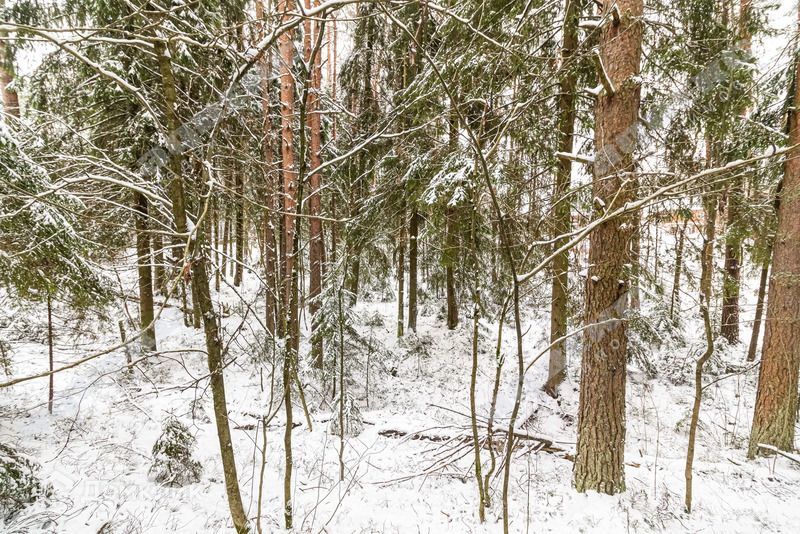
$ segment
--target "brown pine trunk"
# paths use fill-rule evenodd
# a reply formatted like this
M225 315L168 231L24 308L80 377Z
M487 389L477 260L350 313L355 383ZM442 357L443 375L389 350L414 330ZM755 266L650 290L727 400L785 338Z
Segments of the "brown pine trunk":
M772 271L770 277L765 330L755 409L748 453L748 457L752 458L759 453L758 444L763 443L788 451L793 449L798 399L798 374L800 370L800 245L800 151L796 148L786 156L782 188L779 193L778 224L773 248ZM800 144L800 114L796 111L800 105L800 59L795 58L794 70L793 105L788 115L789 145L795 147ZM798 21L800 24L800 9L798 9Z
M156 337L154 325L154 306L150 243L148 231L148 200L143 194L136 192L134 196L135 225L139 294L140 328L144 329L140 339L142 353L151 353L156 351Z
M599 323L585 330L580 392L577 451L574 469L574 485L579 492L590 490L611 494L624 491L625 400L627 348L627 335L622 316L626 309L630 282L625 266L631 262L629 242L633 236L635 216L628 215L606 221L598 226L590 236L589 269L586 284L586 326ZM595 203L600 216L605 209L613 210L632 200L636 190L634 154L640 101L640 87L635 78L640 72L643 0L618 0L614 6L619 12L619 24L611 21L602 29L600 48L602 62L615 89L613 95L606 91L598 97L595 110L595 140L596 160L594 166L593 194L606 208Z
M566 376L567 357L565 337L567 333L568 307L568 287L569 251L565 250L553 258L552 267L550 341L552 345L550 350L548 376L544 389L550 396L557 396L558 388ZM559 152L572 154L574 143L575 104L577 80L577 70L571 63L578 44L578 24L581 10L578 0L566 0L561 53L561 67L565 69L559 84L558 111ZM571 225L570 201L566 198L571 185L572 161L568 158L560 158L556 172L553 202L553 232L556 239L553 246L555 250L563 246L567 239L565 235L569 232Z

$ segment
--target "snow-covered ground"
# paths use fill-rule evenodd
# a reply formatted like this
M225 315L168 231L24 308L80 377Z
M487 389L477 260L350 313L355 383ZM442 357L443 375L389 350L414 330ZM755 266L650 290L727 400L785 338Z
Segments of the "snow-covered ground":
M109 533L231 532L203 352L190 351L204 346L201 331L184 327L178 309L166 308L157 327L159 350L174 350L130 376L120 370L126 358L121 350L57 375L54 413L48 416L46 378L0 390L0 440L19 449L42 464L41 476L55 489L51 498L25 509L3 532ZM563 455L519 450L513 462L510 490L511 532L797 532L800 527L800 468L785 459L746 461L745 452L755 394L756 368L742 374L726 374L725 365L742 366L746 346L729 347L715 366L724 378L705 390L694 475L694 513L683 512L684 468L688 418L693 394L692 364L702 348L702 327L684 294L686 344L665 342L648 354L659 370L659 378L649 379L636 365L631 365L628 392L626 492L617 496L577 494L571 487L572 462ZM355 382L351 387L367 422L360 436L346 440L346 481L338 483L338 438L326 431L331 407L322 401L315 381L306 373L314 427L311 433L304 422L294 430L294 501L296 532L502 532L500 499L501 477L496 478L486 524L479 525L471 452L441 470L426 474L428 468L457 450L458 443L384 437L379 432L387 430L452 437L467 433L471 358L469 318L456 331L447 331L438 313L442 303L434 299L423 303L416 341L399 344L394 336L396 302L362 302L356 306L359 333L383 349L371 355L369 405L365 395L365 361L351 362ZM263 392L253 350L239 340L230 347L235 359L224 371L242 495L249 516L255 518L262 438L256 422L267 410L270 382L265 368ZM527 433L548 435L567 451L573 450L576 432L578 355L576 339L570 345L570 375L558 403L539 390L546 374L546 356L528 372L520 424ZM197 438L196 457L205 466L201 482L182 488L162 488L148 478L152 446L169 414L186 423ZM283 521L283 428L281 411L268 428L262 523L265 532L281 531ZM70 335L69 326L90 324L57 308L56 366L118 342L116 318L93 326L96 335ZM44 371L48 352L41 331L45 316L33 308L13 318L37 326L41 343L12 341L13 377ZM482 320L478 402L480 412L486 415L491 397L497 325ZM525 308L525 353L528 360L547 346L547 311ZM503 337L506 362L497 415L506 416L512 408L515 378L513 332L509 326ZM243 321L237 295L226 289L219 298L231 304L231 314L223 320L229 337ZM756 287L745 288L744 322L751 318ZM242 292L257 307L255 280L251 275ZM304 421L299 405L294 420ZM240 340L251 338L246 328Z

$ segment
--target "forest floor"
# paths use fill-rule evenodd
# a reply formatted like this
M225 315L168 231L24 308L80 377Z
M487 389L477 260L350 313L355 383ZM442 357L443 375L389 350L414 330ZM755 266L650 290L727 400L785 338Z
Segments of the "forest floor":
M130 375L120 371L125 361L121 350L55 376L56 399L52 416L47 413L47 380L41 378L0 391L0 442L10 444L42 464L41 477L54 486L50 500L33 505L0 529L4 532L110 533L231 532L211 403L204 353L186 350L203 346L202 331L185 327L177 308L166 308L157 326L159 350L174 350ZM615 496L577 494L571 487L572 462L565 455L520 449L513 458L509 505L512 532L797 532L800 525L800 467L783 458L747 461L745 457L758 367L743 372L746 346L723 347L708 369L719 380L706 389L701 414L694 474L694 513L683 513L684 471L688 421L693 395L693 362L702 349L702 325L695 312L688 312L680 339L664 338L656 327L654 337L640 354L653 364L657 377L651 378L636 361L630 364L627 397L626 493ZM502 532L500 493L502 476L495 479L486 524L479 525L472 451L439 470L425 471L455 451L458 443L383 436L388 431L455 437L468 434L471 323L467 317L456 331L444 329L439 300L422 303L417 335L398 343L394 335L396 302L360 302L355 309L356 327L363 339L372 341L367 407L365 353L353 358L349 387L366 420L363 432L345 442L345 482L339 483L339 439L327 430L332 407L321 399L317 380L304 380L315 426L309 432L299 406L295 408L294 453L294 512L297 532L359 533L364 532ZM257 372L257 348L236 342L229 349L236 358L224 371L242 495L250 518L256 516L261 439L257 423L269 403L269 374ZM570 341L570 373L558 402L539 391L548 370L544 356L527 372L519 430L547 436L567 452L574 449L578 398L579 340ZM196 457L205 468L201 482L181 488L161 488L148 477L153 444L170 414L187 424L197 439ZM45 316L39 309L9 310L4 332L11 341L12 377L44 371L47 359ZM64 308L57 308L56 366L118 342L116 320L98 322L92 335L84 333L91 319L74 317ZM262 523L265 533L281 530L283 519L283 410L268 425ZM478 413L486 415L491 397L497 324L481 321ZM503 333L504 373L498 401L498 424L504 428L513 403L516 371L511 325ZM547 346L547 311L528 306L524 314L524 347L527 361ZM241 326L245 308L233 292L225 289L220 298L232 304L224 323L228 335ZM240 291L252 305L260 300L253 285ZM247 316L241 339L252 339ZM747 287L745 298L753 301L754 288Z

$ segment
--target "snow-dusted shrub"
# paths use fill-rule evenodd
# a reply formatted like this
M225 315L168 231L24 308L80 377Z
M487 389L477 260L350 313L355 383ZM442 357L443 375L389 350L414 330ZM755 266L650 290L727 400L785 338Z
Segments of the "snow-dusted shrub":
M24 457L11 447L0 443L0 519L6 521L12 518L20 511L28 505L43 497L48 497L51 492L50 486L39 479L38 475L39 465Z
M345 395L343 413L345 436L350 437L359 435L364 430L364 424L362 415L353 397L349 393ZM340 425L339 401L338 399L333 403L334 409L333 414L329 426L329 432L334 435L341 436Z
M377 310L372 313L367 315L364 320L364 325L371 327L381 327L385 326L385 322L383 317L381 313Z
M638 310L631 310L627 311L629 343L628 347L630 361L635 365L651 379L659 374L659 362L653 360L653 355L663 349L668 350L680 349L686 346L686 341L680 328L670 319L667 308L656 303L646 314Z
M149 473L157 483L169 487L179 487L198 482L202 474L202 464L192 459L192 453L196 440L187 427L174 417L170 417L166 420L162 434L156 441L152 449L153 457L153 462L150 468Z

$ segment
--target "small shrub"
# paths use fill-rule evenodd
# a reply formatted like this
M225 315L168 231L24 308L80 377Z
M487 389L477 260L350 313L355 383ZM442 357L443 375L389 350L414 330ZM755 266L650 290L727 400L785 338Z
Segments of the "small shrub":
M155 482L168 487L179 487L198 482L202 474L202 464L192 459L192 451L196 440L187 427L174 417L170 417L165 423L163 432L154 445L152 450L153 456L153 463L149 471Z
M363 417L352 395L346 394L345 397L343 413L345 436L351 437L359 435L364 429ZM329 432L334 435L341 436L339 416L339 400L337 399L333 405L334 407L333 415L329 425Z
M12 518L28 505L43 497L49 497L52 491L50 486L41 482L38 476L39 465L24 457L11 447L0 443L0 519L6 521Z

